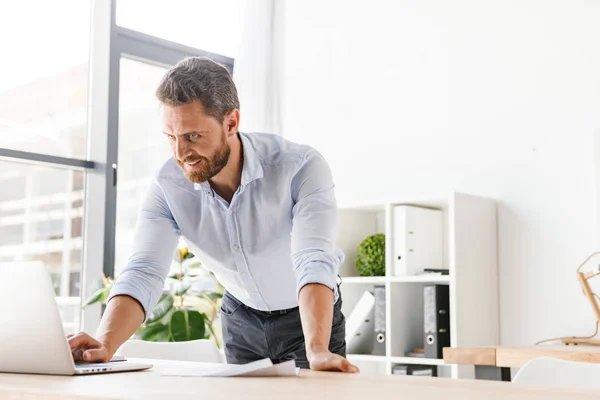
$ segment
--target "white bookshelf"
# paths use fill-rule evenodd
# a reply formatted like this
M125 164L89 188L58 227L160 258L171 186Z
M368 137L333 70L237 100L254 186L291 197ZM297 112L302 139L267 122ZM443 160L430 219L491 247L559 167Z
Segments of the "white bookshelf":
M443 195L398 200L376 204L339 205L340 224L338 245L344 252L346 257L340 268L340 275L342 280L343 312L348 316L366 289L371 291L375 285L384 285L386 289L386 354L380 356L368 354L348 354L349 360L357 364L362 371L390 374L394 364L438 365L438 376L457 378L473 378L473 367L445 365L442 359L428 359L417 357L407 357L404 353L417 348L423 348L423 329L424 313L423 287L432 284L448 284L450 291L450 334L452 347L466 347L499 344L499 324L496 205L494 200L461 193L449 193ZM393 210L396 205L408 205L435 209L443 211L443 261L439 268L448 269L448 275L434 274L411 276L394 276L393 259ZM355 265L357 247L366 237L377 233L386 233L386 275L377 277L361 277Z

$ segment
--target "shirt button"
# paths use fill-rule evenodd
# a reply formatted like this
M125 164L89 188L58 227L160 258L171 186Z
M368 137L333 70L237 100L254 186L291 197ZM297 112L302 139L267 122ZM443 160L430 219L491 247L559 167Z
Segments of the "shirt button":
M227 215L232 215L233 213L233 212L230 208L227 213L229 214Z
M238 250L239 249L239 245L238 244L234 244L233 247L234 250Z

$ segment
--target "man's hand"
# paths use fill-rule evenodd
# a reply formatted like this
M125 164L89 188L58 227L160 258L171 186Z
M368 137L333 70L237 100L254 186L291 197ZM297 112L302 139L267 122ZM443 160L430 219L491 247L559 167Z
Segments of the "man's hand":
M336 371L350 373L354 373L359 372L359 369L354 365L350 363L347 359L336 354L334 354L329 351L321 351L309 357L310 365L311 370L326 371Z
M75 335L69 335L68 340L74 361L97 362L109 362L113 355L104 344L83 332L81 332Z

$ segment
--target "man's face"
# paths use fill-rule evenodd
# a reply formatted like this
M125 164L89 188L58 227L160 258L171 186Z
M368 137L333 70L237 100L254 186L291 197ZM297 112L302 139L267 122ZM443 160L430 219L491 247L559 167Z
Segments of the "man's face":
M208 180L220 172L227 164L231 150L226 137L224 126L216 119L205 114L203 105L199 102L177 106L162 105L163 132L168 138L174 159L182 169L187 179L195 183L200 183Z

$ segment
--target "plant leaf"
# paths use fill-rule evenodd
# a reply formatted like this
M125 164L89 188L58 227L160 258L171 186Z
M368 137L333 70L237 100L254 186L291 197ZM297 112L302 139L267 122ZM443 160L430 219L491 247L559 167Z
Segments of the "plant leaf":
M224 296L223 295L222 293L214 292L207 292L209 293L205 293L210 299L215 300L220 299Z
M192 287L189 285L185 285L176 290L175 295L176 296L183 296L186 292L187 294L188 290Z
M136 333L136 337L140 339L145 341L160 342L168 341L169 329L168 325L160 324L155 324L150 326L146 326L142 328Z
M222 296L221 294L216 292L204 292L197 294L197 298L198 297L211 303L213 303L217 300L223 297Z
M107 298L109 293L110 293L111 286L107 286L99 289L90 296L83 307L84 308L90 305L94 304L98 302L102 302Z
M174 301L173 297L169 294L163 294L160 298L156 305L151 312L145 325L150 325L164 318L167 313L172 309L174 305Z
M184 309L176 311L172 315L169 324L169 332L174 341L185 341L201 339L205 339L205 316L201 313L195 310Z
M183 260L190 259L196 256L192 253L188 251L188 253L187 251L183 257Z
M206 315L205 318L205 326L208 328L209 332L206 332L205 339L209 339L212 334L215 343L220 350L221 347L219 341L216 335L208 317Z
M187 266L187 268L192 269L200 268L202 265L202 263L198 262L191 264Z

